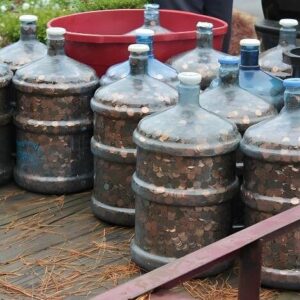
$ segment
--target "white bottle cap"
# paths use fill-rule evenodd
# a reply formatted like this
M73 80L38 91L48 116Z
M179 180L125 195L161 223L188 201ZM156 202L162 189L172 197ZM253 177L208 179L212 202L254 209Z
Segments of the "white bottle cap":
M181 72L183 73L179 73L178 78L181 83L188 85L199 85L201 81L202 77L200 74L193 72Z
M150 50L150 49L148 45L140 44L131 44L130 46L129 44L128 51L131 52L140 53L149 52Z
M20 22L27 22L25 23L36 22L38 19L38 17L34 15L21 15L19 18Z
M149 29L138 29L135 31L135 35L138 36L154 36L154 34L155 34L153 30Z
M281 19L279 22L280 25L284 27L291 28L289 27L294 27L298 25L298 21L295 19Z
M61 27L51 27L46 30L47 34L47 36L49 39L53 39L57 40L64 39L64 36L66 32L66 29Z
M206 28L210 29L213 28L213 24L208 22L198 22L196 26L198 27L196 28Z
M155 3L147 3L149 4L145 4L144 7L146 9L159 9L160 7L160 5Z
M260 46L260 41L256 39L242 39L240 42L240 46Z

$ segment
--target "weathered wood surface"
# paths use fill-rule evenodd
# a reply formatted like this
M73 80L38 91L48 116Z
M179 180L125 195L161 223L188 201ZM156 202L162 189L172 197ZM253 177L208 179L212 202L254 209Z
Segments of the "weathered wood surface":
M37 299L43 300L74 299L88 299L116 285L140 274L139 268L130 261L129 245L134 233L133 229L127 229L119 227L113 227L100 221L94 217L89 206L91 191L65 196L48 196L31 193L22 190L12 183L4 187L0 187L0 300ZM185 289L198 299L209 300L213 299L232 300L237 296L235 271L231 271L211 281L207 280L202 281L196 280L184 284ZM265 290L263 299L300 299L299 294L279 295ZM138 300L149 300L145 297ZM177 289L182 293L182 288Z
M139 275L140 270L130 262L129 243L133 235L133 230L117 227L113 227L101 222L93 216L89 206L90 192L86 192L67 196L48 196L35 194L24 191L12 184L0 188L0 299L64 299L70 297L74 299L86 299L131 277Z

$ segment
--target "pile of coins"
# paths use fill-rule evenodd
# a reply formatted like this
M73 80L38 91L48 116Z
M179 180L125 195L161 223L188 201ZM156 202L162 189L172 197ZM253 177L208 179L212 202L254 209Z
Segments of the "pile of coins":
M1 145L0 166L0 185L7 183L12 177L13 173L13 160L11 154L13 146L14 141L12 135L13 130L12 127L12 112L9 103L9 87L13 74L6 65L0 63L0 116L1 114L0 123L0 141Z
M300 204L300 191L299 187L300 157L299 143L300 125L299 119L300 105L300 79L288 79L283 82L286 88L285 97L285 106L281 113L275 118L252 127L247 130L241 143L241 150L245 156L244 161L245 165L244 172L244 183L242 187L242 197L246 206L245 217L247 225L251 225L256 223L290 208ZM263 283L272 287L294 289L300 289L300 275L299 268L300 254L299 250L300 236L299 230L293 230L287 234L265 244L263 249L264 253L263 258Z
M15 180L21 186L31 191L54 194L69 193L79 191L92 187L93 181L93 162L90 147L90 141L93 129L92 114L90 107L90 100L98 85L98 79L94 71L89 67L81 64L69 58L64 55L64 29L48 28L49 51L45 57L18 70L13 80L14 85L18 92L17 107L15 122L17 129L17 158L15 172Z
M17 127L15 181L29 191L53 194L71 193L94 187L91 206L94 213L101 220L120 226L135 226L135 237L131 243L132 259L145 270L151 270L213 243L230 234L237 210L241 214L243 201L245 205L245 224L249 226L300 203L299 173L300 167L300 79L285 80L285 107L277 116L283 104L283 85L281 80L263 72L258 65L260 41L251 39L241 40L241 59L227 56L213 49L213 24L204 22L197 23L197 48L169 59L169 63L174 69L154 59L152 48L154 33L169 33L167 29L160 26L158 4L147 4L145 8L145 22L141 29L136 31L138 44L129 45L129 60L110 68L101 81L104 86L98 89L99 80L94 70L65 56L64 47L66 30L62 28L47 29L48 49L36 40L36 16L21 16L21 41L0 50L0 60L10 66L0 65L0 139L3 149L0 158L0 185L12 176L13 162L12 158L12 117ZM277 288L300 289L300 274L300 230L295 230L263 245L262 283ZM264 65L266 70L281 77L291 74L291 67L279 67L266 58ZM200 276L215 275L228 267L229 263L217 265ZM285 20L283 24L288 38L288 28L296 24L296 20ZM10 96L12 104L17 99L16 116L9 102ZM276 57L282 48L278 47L270 52ZM13 81L14 90L9 90L14 71ZM200 95L200 88L206 90Z
M92 207L95 214L101 219L114 224L130 226L134 226L134 197L131 187L131 178L135 170L136 158L136 147L132 139L133 132L141 119L148 115L162 110L175 104L178 96L176 90L165 84L149 76L147 72L149 46L138 44L129 46L130 56L130 75L125 78L110 85L99 89L92 100L92 108L95 114L95 125L94 136L92 140L92 150L94 154L95 168L94 191L92 201Z
M296 46L296 42L297 32L296 26L298 25L298 21L295 19L282 19L278 22L281 26L279 40L279 42L277 46L266 51L261 53L259 62L261 67L264 71L269 73L274 76L284 79L291 77L293 70L291 66L285 62L283 58L283 54Z
M238 190L238 180L235 174L235 151L238 145L240 136L235 125L199 107L200 75L196 73L182 73L178 75L181 81L179 88L179 103L173 108L143 119L139 124L134 134L134 140L138 147L136 172L133 178L133 187L136 197L136 233L132 248L133 259L141 266L148 270L164 264L214 242L228 235L231 227L231 201ZM214 274L223 268L219 267L206 274Z
M198 22L196 31L197 35L197 47L194 49L178 55L169 59L168 62L178 73L185 72L195 72L201 75L202 78L201 83L201 89L205 90L218 75L219 66L218 59L225 54L213 49L213 24L205 22Z

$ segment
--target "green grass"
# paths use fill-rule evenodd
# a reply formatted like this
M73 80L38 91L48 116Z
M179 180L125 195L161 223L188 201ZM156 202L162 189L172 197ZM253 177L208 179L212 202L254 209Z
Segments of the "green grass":
M19 16L23 14L33 14L38 16L38 38L43 42L45 42L45 32L48 21L55 17L83 11L125 8L141 8L148 1L144 0L31 0L27 1L13 0L15 1L7 0L0 0L0 48L19 39Z
M87 0L83 1L79 0L75 0L71 2L73 2L73 6L76 11L80 11L99 10L108 9L127 8L142 8L143 6L147 1L143 0Z

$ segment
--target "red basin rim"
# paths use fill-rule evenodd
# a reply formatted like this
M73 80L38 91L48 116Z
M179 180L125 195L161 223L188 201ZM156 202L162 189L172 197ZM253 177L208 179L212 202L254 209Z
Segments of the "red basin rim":
M135 36L116 35L94 34L71 32L66 28L67 32L65 37L67 41L90 43L110 43L121 44L126 43L126 44L135 42ZM159 34L155 36L154 40L157 42L171 41L180 39L181 40L186 40L195 39L195 31L184 31L182 32L174 32L166 34ZM92 11L68 15L55 18L48 22L47 27L54 27L53 23L55 23L66 18L71 18L82 15L86 14L90 14L100 12L113 12L116 10L104 10L100 11ZM214 28L214 36L224 35L227 31L228 26L226 22L209 16L209 21L214 21L220 24L219 28ZM160 10L163 12L170 12L174 14L179 13L179 11L169 10ZM194 16L197 14L185 12L186 16L190 15ZM130 11L144 11L141 9L130 9ZM117 11L125 12L129 9L121 9Z

